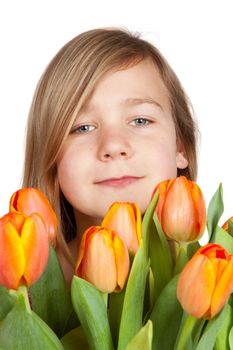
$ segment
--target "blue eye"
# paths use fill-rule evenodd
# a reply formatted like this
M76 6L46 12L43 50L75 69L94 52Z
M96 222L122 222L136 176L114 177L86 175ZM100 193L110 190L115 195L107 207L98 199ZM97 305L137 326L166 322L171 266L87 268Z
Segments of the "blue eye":
M71 131L71 133L87 133L93 131L95 128L95 126L86 124L76 127L74 127Z
M137 118L136 118L130 123L134 123L134 125L139 126L143 126L147 125L151 123L151 121L145 118L139 117Z

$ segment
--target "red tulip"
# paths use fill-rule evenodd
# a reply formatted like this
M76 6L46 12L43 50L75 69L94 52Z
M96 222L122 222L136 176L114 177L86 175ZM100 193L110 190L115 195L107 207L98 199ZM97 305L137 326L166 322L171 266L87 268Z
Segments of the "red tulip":
M121 203L117 202L112 205L103 219L102 226L106 227L111 229L123 239L127 246L129 250L135 255L142 239L142 227L141 216L139 208L135 203Z
M209 319L213 317L222 309L228 298L233 288L233 255L231 255L218 244L208 244L198 250L184 268L180 275L177 288L177 297L185 311L198 319L202 317Z
M163 182L158 185L156 190L159 190L159 199L156 207L156 211L158 218L167 237L173 240L181 242L189 242L197 240L201 237L204 231L206 223L206 211L205 204L201 190L195 182L189 180L183 176Z
M86 230L82 238L79 254L75 270L76 275L90 282L97 287L100 291L109 293L122 290L127 278L129 270L129 257L127 248L121 238L111 230L100 226L93 226Z
M19 213L10 213L0 218L0 285L2 285L9 289L18 289L20 284L26 284L26 286L30 286L40 277L43 272L48 260L49 249L48 248L48 235L43 221L37 213L32 214L29 216Z
M25 188L19 190L13 194L10 200L10 212L19 212L23 213L28 216L36 212L40 214L44 221L49 237L49 239L54 247L56 243L57 233L57 227L58 225L56 216L49 202L42 192L37 189L33 188Z

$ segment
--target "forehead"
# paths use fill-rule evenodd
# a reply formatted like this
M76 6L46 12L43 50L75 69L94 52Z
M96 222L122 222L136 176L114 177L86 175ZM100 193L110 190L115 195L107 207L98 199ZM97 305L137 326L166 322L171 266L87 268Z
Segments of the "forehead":
M106 73L99 79L92 92L82 109L83 111L95 108L104 101L110 101L124 107L139 105L141 103L146 103L161 106L165 109L170 109L169 93L162 79L159 71L152 59L148 58L143 60L136 64L126 68L114 68Z

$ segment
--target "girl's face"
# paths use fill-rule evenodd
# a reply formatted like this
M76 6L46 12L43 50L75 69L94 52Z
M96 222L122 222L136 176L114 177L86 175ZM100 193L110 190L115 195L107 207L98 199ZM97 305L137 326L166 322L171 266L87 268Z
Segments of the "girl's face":
M78 116L64 145L57 162L58 178L63 194L73 207L77 221L83 227L95 224L99 224L111 204L116 201L137 202L143 214L150 201L154 188L159 182L177 176L177 168L185 168L188 164L184 150L178 144L167 91L156 67L150 59L145 59L136 65L127 69L118 71L112 71L104 75L97 85L90 99Z

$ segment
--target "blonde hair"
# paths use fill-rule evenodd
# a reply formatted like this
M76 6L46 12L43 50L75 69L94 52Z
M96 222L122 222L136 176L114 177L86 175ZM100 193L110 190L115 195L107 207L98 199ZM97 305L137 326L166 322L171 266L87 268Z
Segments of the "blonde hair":
M53 206L61 224L60 231L64 233L65 239L68 241L72 239L76 233L76 228L72 208L66 200L60 190L56 174L56 161L60 150L80 110L86 102L102 75L112 69L122 69L135 64L148 57L153 60L159 71L169 94L173 118L178 138L184 147L189 164L186 169L178 170L178 175L184 175L190 179L196 180L197 170L196 147L196 132L189 101L176 75L158 49L148 42L143 40L137 35L131 33L124 29L112 28L91 30L80 34L69 42L60 50L47 67L39 82L33 99L28 121L23 187L37 187L45 194Z

